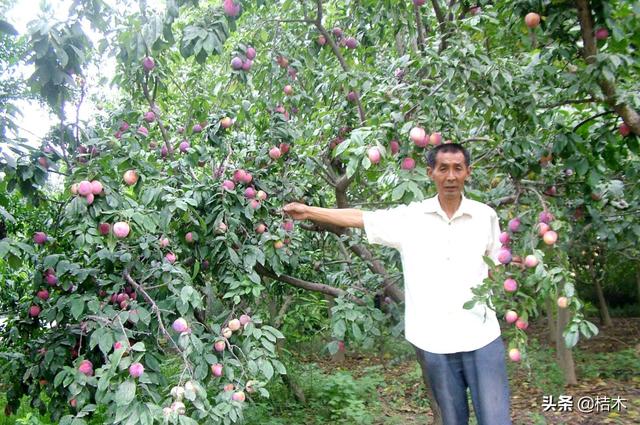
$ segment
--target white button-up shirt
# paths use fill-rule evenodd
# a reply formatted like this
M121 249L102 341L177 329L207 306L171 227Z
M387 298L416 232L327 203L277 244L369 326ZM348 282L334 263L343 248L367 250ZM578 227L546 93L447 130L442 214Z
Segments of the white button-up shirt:
M363 212L364 227L369 243L384 245L398 249L401 255L404 274L405 302L405 338L417 347L432 353L450 353L470 351L483 347L500 335L500 328L494 311L479 303L469 310L463 309L463 304L473 298L472 288L482 283L488 274L488 267L482 258L485 254L497 262L497 256L500 246L499 238L500 230L497 214L491 207L463 196L460 206L450 220L436 197L390 209Z

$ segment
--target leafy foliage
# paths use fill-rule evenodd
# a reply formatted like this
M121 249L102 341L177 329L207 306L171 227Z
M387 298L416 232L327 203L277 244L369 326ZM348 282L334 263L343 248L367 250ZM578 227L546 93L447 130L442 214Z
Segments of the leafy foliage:
M572 317L564 335L568 346L598 331L584 318L574 285L574 246L599 240L614 251L627 248L638 231L638 125L637 62L634 56L638 3L593 1L587 19L566 2L481 2L481 13L472 13L467 2L452 2L446 14L391 1L331 2L226 2L169 1L161 12L143 7L112 11L103 1L79 1L65 22L40 19L31 23L25 45L7 45L8 70L23 48L35 71L27 83L61 120L37 149L2 133L11 146L0 162L1 188L41 208L33 228L9 227L0 251L10 257L0 265L14 288L1 304L15 312L2 329L2 348L12 388L7 393L9 414L24 394L34 394L33 405L62 424L86 423L99 415L108 423L241 423L244 399L270 395L264 386L286 372L280 348L286 332L327 331L335 339L324 348L335 354L342 339L356 346L373 347L389 322L395 335L402 329L399 254L365 245L363 234L291 224L281 211L282 204L294 200L321 206L380 208L423 199L435 193L423 172L425 149L407 138L412 127L423 126L432 138L461 142L472 151L474 172L466 196L498 206L501 222L520 216L526 231L510 245L514 254L533 254L542 262L532 270L502 267L478 289L475 301L491 302L500 316L506 308L518 308L523 319L539 316L546 300L569 296ZM360 386L347 374L325 378L319 391L329 407L328 420L362 424L372 421L363 400L376 383ZM90 79L84 74L90 63L99 65L109 57L118 61L111 84L118 100L100 99L92 120L84 123L67 111L81 108ZM538 212L553 212L552 230L562 235L553 247L544 245L537 234ZM523 285L513 296L501 293L499 281L516 275ZM541 27L527 30L522 17L532 9L543 15ZM325 304L307 290L335 298L330 317L322 315ZM93 46L82 25L87 23L104 37ZM62 176L62 186L53 192L45 184L52 174ZM513 346L525 344L526 333L508 331ZM607 39L594 40L594 24L610 29ZM375 146L383 154L380 164L366 154ZM140 377L128 371L135 362L145 366ZM418 163L414 170L400 167L407 157ZM47 233L42 245L33 239L33 231ZM630 129L626 136L617 131L623 119ZM583 56L587 44L597 48L594 56ZM101 185L100 190L84 191L91 181ZM16 215L3 204L5 221ZM222 364L222 377L213 374L215 364ZM17 110L2 110L9 121ZM172 325L181 317L187 330ZM353 36L356 48L348 47L346 38ZM391 140L400 142L394 154Z

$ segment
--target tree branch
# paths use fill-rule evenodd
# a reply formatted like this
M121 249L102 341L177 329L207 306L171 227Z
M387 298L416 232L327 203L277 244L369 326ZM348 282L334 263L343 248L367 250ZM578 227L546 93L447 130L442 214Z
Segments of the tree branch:
M353 178L354 177L348 178L346 173L340 177L340 178L336 183L335 187L336 201L338 208L348 208L349 206L348 200L347 198L346 191Z
M286 275L276 275L273 271L269 270L260 264L256 262L255 269L258 274L302 289L325 294L335 297L342 297L351 301L359 305L366 305L365 301L348 293L341 289L329 285L307 281Z
M582 38L584 46L583 51L583 55L587 63L592 64L596 63L597 48L595 38L593 20L590 5L588 0L577 0L576 3ZM605 97L605 101L623 120L631 129L634 134L640 135L640 115L631 107L625 103L618 103L615 84L603 77L597 81Z
M285 299L282 305L277 314L273 320L271 326L277 329L281 327L284 317L290 306L294 298L294 295L288 295Z
M463 140L459 142L461 144L478 141L485 142L490 142L494 141L490 138L486 137L472 137Z
M418 44L420 51L424 52L425 46L425 38L420 11L419 6L414 3L413 5L414 11L415 21L417 30L418 38Z
M404 302L404 292L396 286L394 281L391 278L385 268L379 260L375 259L371 252L363 245L359 244L354 244L349 246L349 249L364 261L372 272L376 273L382 276L384 284L382 289L385 295L388 296L398 303Z
M591 98L583 99L570 99L557 102L552 104L539 106L542 108L547 109L551 109L560 106L571 104L578 104L587 103L598 102L598 99L597 99L593 97L589 97Z
M317 16L314 23L319 32L323 35L330 46L334 54L337 58L342 68L346 72L350 72L349 68L337 45L322 24L322 0L316 0ZM366 119L360 96L359 91L355 90L356 94L356 100L361 124L365 123Z
M440 6L439 1L440 0L431 0L431 1L439 26L442 26L445 22L445 18Z
M155 119L160 129L162 137L165 143L169 157L173 159L173 151L170 145L169 137L160 117L160 112L155 103L148 90L147 78L146 76L142 83L143 93L149 104L150 108L154 113L156 115Z
M327 231L333 233L337 235L341 235L345 233L345 229L340 227L329 224L321 223L315 223L311 224L303 223L298 224L302 229L315 232L320 232Z
M616 111L610 110L609 111L605 111L601 113L595 115L584 120L579 123L573 128L573 132L576 132L578 128L592 120L605 115L615 112Z
M497 200L487 202L487 204L495 208L499 207L506 204L514 203L516 202L518 198L518 194L513 194L515 195L511 195L496 199Z
M274 19L270 21L272 22L279 23L300 23L315 24L315 21L310 19Z
M163 322L159 308L153 299L149 295L142 286L135 281L130 275L128 270L124 270L123 275L124 279L150 304L152 310L156 315L158 321L158 325L160 330L173 344L178 353L180 353L187 364L187 366L190 370L190 366L183 352L174 340L166 329Z

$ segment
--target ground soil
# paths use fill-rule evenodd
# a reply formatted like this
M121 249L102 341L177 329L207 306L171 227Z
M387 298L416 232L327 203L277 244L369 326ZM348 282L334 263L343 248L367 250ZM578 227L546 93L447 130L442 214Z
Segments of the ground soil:
M578 376L578 385L564 387L560 395L571 397L573 410L544 409L543 397L547 394L532 381L530 372L524 367L510 367L510 377L513 425L559 424L578 425L620 424L625 425L640 424L640 371L631 372L631 376L586 378ZM384 367L385 385L377 390L382 407L382 414L376 424L381 425L423 425L432 423L432 415L418 371L415 359L409 355L395 361L388 361L388 357L366 356L352 354L338 365L320 357L307 360L312 360L328 371L335 371L336 367L349 371L355 376L365 368L379 364ZM640 318L613 319L613 326L608 328L600 327L600 334L590 340L581 340L578 345L580 356L576 358L576 370L585 366L580 362L593 362L593 358L606 356L623 350L640 360ZM621 399L624 407L606 409L600 406L590 413L580 411L577 406L580 399L593 404L604 397ZM528 330L531 339L539 342L542 350L554 347L547 342L545 323L533 323ZM472 417L471 424L477 423Z

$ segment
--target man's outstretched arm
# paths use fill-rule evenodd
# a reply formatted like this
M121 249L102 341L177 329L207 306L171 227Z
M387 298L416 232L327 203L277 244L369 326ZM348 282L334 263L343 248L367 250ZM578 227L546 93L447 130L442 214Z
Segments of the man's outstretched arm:
M364 228L363 213L360 209L333 209L310 206L295 202L284 206L283 211L296 220L309 220L320 223L330 224L341 227L349 227Z

